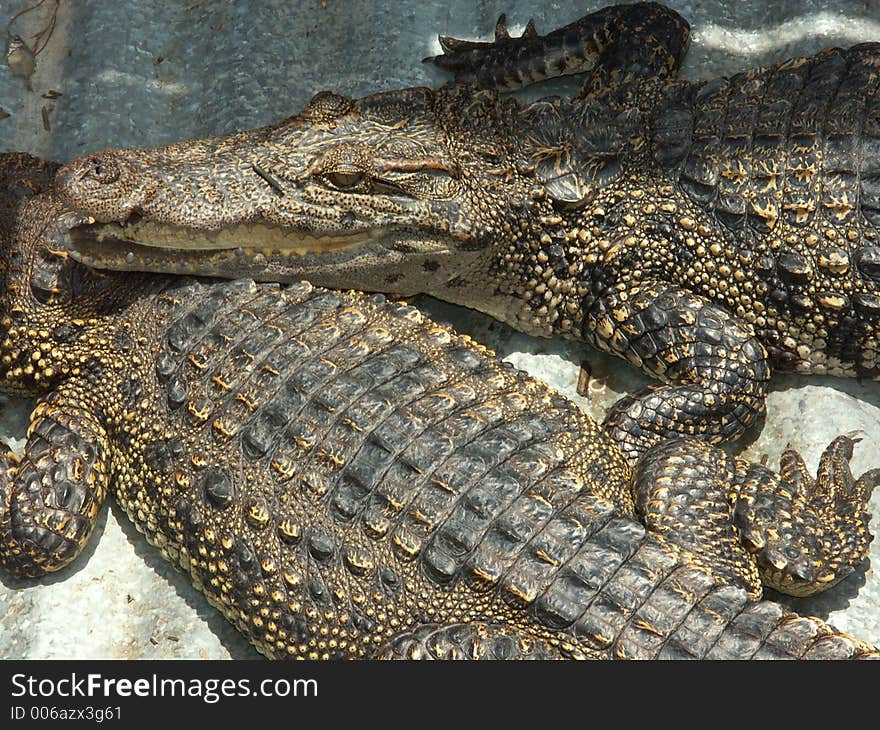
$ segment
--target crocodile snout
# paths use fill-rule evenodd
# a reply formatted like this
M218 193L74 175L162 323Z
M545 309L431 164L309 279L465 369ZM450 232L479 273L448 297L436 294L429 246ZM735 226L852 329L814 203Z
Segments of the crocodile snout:
M54 180L54 188L66 203L79 212L91 215L102 221L120 221L128 217L142 195L131 165L116 152L108 150L89 154L75 159L60 169Z

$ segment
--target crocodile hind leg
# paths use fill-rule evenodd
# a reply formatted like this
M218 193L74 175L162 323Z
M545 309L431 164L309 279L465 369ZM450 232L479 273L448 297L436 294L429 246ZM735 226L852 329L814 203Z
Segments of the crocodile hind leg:
M766 392L770 373L766 351L747 326L721 308L682 288L659 282L641 282L623 290L617 288L589 303L583 326L584 336L596 346L619 355L667 383L650 387L616 402L605 419L605 430L616 440L632 464L652 446L666 438L695 437L716 443L737 438L764 413Z
M872 487L880 480L880 471L870 472L854 482L846 465L852 442L836 440L826 452L816 480L806 478L792 454L783 457L783 474L749 465L704 442L678 440L656 446L638 464L633 482L637 508L645 527L621 517L608 502L592 494L581 494L521 545L513 559L497 562L496 598L506 607L500 621L479 614L470 621L441 622L408 628L381 646L374 658L390 659L709 658L855 658L878 655L874 648L838 632L817 618L797 616L775 602L759 601L763 583L801 594L822 590L849 573L866 555L869 539L865 506ZM511 526L490 532L492 544L513 546ZM486 614L499 616L489 603ZM483 560L493 552L480 550Z
M628 76L631 70L640 69L639 73L666 76L677 71L686 52L690 27L680 15L665 7L652 2L603 8L559 29L542 36L537 33L534 21L530 21L521 37L510 37L503 14L497 22L494 42L474 42L443 36L438 37L444 53L424 59L454 73L456 81L505 90L512 90L560 76L593 72L593 77L584 88L589 91L603 80L610 80L612 74Z
M33 413L23 457L19 463L8 449L0 465L0 488L2 492L0 519L0 562L10 574L20 577L35 577L58 570L72 561L84 547L94 527L106 495L108 484L105 431L92 413L83 407L85 400L81 392L62 386L39 403Z
M692 554L695 562L723 580L745 588L753 599L760 598L761 584L792 595L805 596L825 590L849 575L867 556L871 540L867 505L873 489L880 481L880 469L867 472L855 481L849 469L853 441L841 436L824 451L816 479L810 478L799 454L790 450L783 454L780 473L730 456L718 448L699 441L668 441L650 450L637 464L634 486L635 507L649 529Z

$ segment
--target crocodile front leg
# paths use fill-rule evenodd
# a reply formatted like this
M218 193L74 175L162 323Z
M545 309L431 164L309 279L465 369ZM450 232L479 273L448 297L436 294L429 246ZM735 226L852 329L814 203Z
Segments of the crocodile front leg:
M2 512L0 516L0 562L10 574L20 577L35 577L61 569L76 558L89 539L104 501L108 486L106 432L94 414L83 405L89 401L80 386L62 386L39 403L33 413L23 457L19 464L8 449L0 465L0 489L2 493Z
M605 428L618 443L631 463L664 438L695 437L717 443L738 437L763 414L770 371L766 351L748 327L726 311L685 289L662 282L647 281L616 287L588 302L583 328L585 338L599 348L615 353L667 383L650 386L617 402L606 417Z

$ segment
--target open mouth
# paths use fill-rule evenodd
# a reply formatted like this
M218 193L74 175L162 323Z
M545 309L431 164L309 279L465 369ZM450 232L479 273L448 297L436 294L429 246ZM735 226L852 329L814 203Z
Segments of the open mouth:
M265 223L243 223L213 231L163 224L134 216L125 223L95 223L75 228L75 241L88 238L108 247L124 242L146 247L184 251L199 251L237 249L244 244L255 249L268 249L302 255L327 252L368 242L381 237L381 231L374 229L342 234L315 235Z
M270 260L329 256L377 242L386 235L381 229L370 229L344 234L339 233L318 235L260 222L238 224L213 231L159 223L135 215L124 223L108 223L92 222L72 228L69 245L73 258L89 266L119 270L147 270L173 273L212 269L211 264L233 261L258 267Z

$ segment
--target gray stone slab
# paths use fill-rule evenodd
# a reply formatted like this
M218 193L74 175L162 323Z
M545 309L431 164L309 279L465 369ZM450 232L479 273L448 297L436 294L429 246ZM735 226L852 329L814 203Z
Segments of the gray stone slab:
M38 57L31 92L0 63L0 108L11 115L0 121L0 150L22 150L63 160L101 147L155 145L190 137L221 134L270 122L298 111L314 93L327 87L352 96L410 85L440 85L445 75L418 60L437 51L436 33L488 38L498 15L505 11L514 31L534 16L541 31L566 23L603 4L589 0L560 0L550 3L451 0L395 3L365 0L298 2L268 0L261 2L126 0L115 2L66 0L50 43ZM0 583L0 658L77 657L252 657L256 654L211 606L139 536L117 509L102 518L88 552L72 566L46 581ZM684 73L693 77L720 74L826 47L880 39L880 0L746 0L735 2L669 2L691 22L694 38ZM768 453L772 464L790 442L814 469L822 449L837 433L859 432L863 435L853 462L856 473L880 464L880 384L821 378L775 377L763 431L752 434L745 453L755 459ZM418 305L491 346L516 365L544 379L600 419L615 398L648 382L627 364L578 344L531 339L467 310L422 298ZM843 629L880 645L880 583L869 566L829 593L810 601L785 599L800 610L826 617ZM21 441L30 404L11 400L0 406L0 435ZM589 399L577 397L574 387L582 360L589 362L593 375ZM22 17L14 29L29 38L41 28L39 10ZM18 0L0 0L0 29L26 4ZM552 83L528 94L562 93L573 88L571 81ZM43 98L50 89L64 94L56 99ZM871 501L877 514L880 494Z

